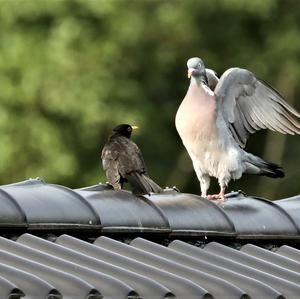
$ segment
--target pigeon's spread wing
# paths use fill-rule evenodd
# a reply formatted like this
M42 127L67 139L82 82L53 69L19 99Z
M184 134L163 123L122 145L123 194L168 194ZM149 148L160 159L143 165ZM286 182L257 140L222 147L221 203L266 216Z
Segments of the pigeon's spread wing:
M300 124L297 120L300 116L298 112L285 101L281 95L266 83L256 78L252 73L247 70L238 68L230 68L221 77L214 91L216 95L218 104L218 110L222 115L236 141L242 148L245 147L249 134L253 133L261 129L269 129L286 134L300 134Z

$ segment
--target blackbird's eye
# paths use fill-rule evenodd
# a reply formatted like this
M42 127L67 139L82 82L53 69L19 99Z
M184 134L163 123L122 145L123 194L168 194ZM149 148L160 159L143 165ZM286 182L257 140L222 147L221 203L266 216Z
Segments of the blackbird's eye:
M131 132L129 131L132 131L132 129L133 128L129 127L128 126L127 131Z

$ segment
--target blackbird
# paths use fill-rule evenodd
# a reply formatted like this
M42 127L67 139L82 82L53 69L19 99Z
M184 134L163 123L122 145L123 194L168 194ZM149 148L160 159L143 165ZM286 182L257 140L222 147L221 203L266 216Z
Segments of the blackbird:
M158 193L164 190L150 178L147 174L145 163L139 148L130 138L133 130L137 129L138 127L127 124L120 124L114 128L112 134L103 148L101 156L103 168L105 170L108 183L116 190L122 190L124 182L128 182L132 188L132 192L136 195L143 195L152 193Z

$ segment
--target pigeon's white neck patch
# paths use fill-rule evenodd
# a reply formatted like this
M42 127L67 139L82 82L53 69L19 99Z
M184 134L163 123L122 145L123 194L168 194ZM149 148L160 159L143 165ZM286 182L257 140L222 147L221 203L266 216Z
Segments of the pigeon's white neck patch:
M203 82L199 80L198 81L195 77L191 77L190 87L191 86L197 86L198 88L202 88L208 95L213 96L214 96L214 92Z

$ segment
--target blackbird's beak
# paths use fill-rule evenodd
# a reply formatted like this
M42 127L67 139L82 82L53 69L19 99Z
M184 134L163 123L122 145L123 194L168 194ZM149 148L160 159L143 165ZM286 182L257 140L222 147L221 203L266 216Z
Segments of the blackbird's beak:
M139 127L134 125L133 127L132 125L132 130L135 130L139 128Z

